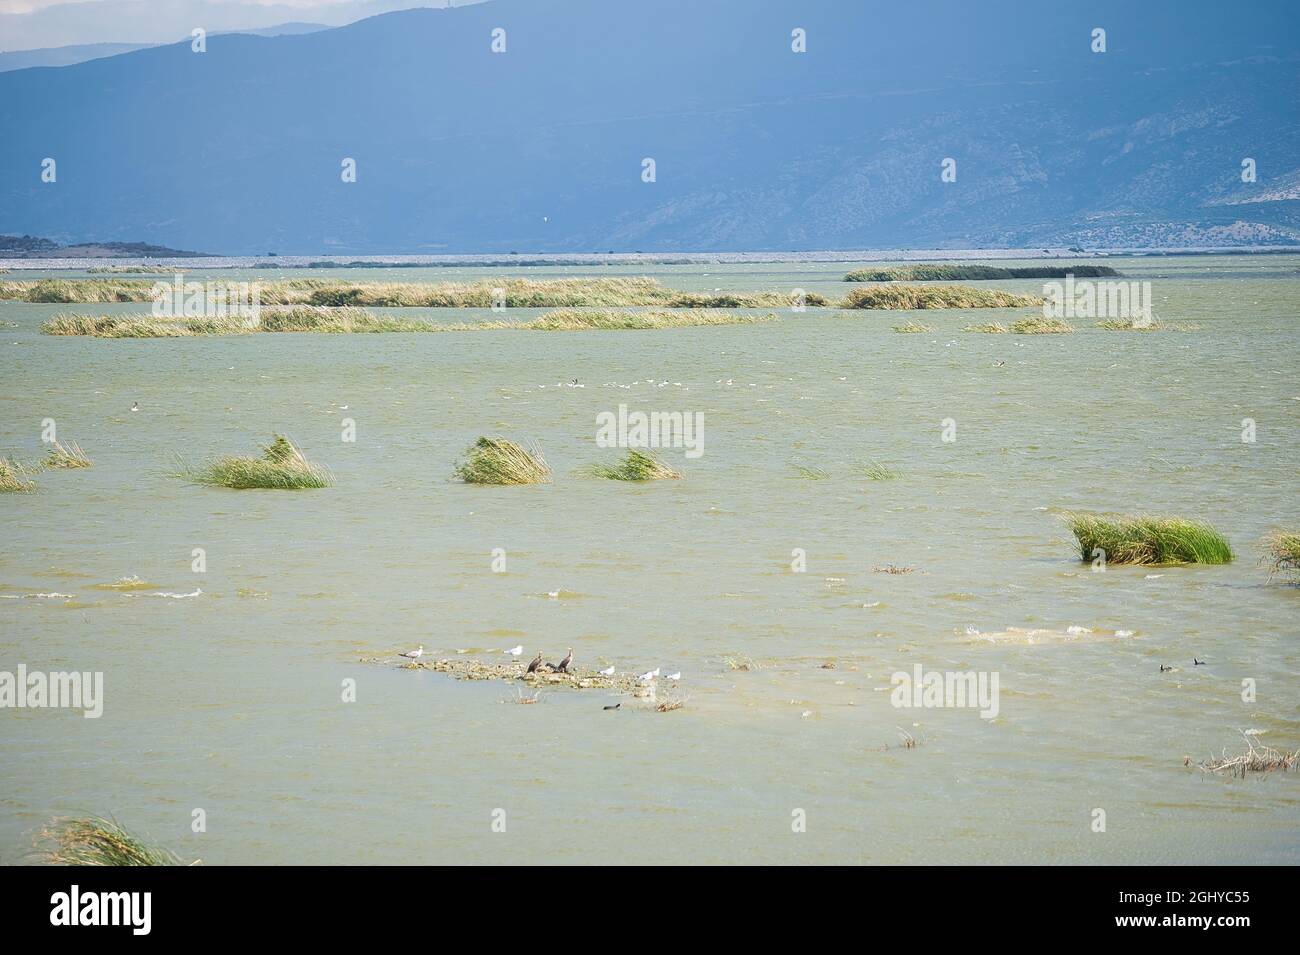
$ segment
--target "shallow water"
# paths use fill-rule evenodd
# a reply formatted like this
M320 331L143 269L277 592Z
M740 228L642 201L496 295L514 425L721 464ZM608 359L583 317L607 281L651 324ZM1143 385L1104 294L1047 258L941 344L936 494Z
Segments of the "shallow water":
M1199 331L1134 334L1079 328L1073 336L965 335L963 324L1011 317L1005 312L848 313L813 309L765 325L631 332L312 336L126 341L41 337L39 321L62 311L138 312L142 306L1 305L0 453L38 457L44 417L95 459L94 469L42 473L37 494L1 496L0 669L104 671L105 715L91 720L69 710L0 710L0 861L21 861L35 830L53 815L102 813L204 863L561 862L1300 862L1300 772L1234 780L1199 773L1195 760L1244 748L1241 729L1278 748L1300 749L1300 589L1269 578L1260 540L1272 527L1300 527L1300 255L1108 260L1130 278L1151 281L1160 320L1199 323ZM395 668L395 652L423 643L431 656L523 646L629 670L682 671L676 712L602 711L619 698L601 691L544 693L538 706L516 706L513 686ZM1068 509L1150 511L1206 518L1225 533L1238 555L1227 567L1088 569L1059 520ZM659 266L292 271L330 279L441 281L504 275L652 274L685 289L796 288L843 295L843 263ZM624 402L633 410L704 412L704 456L664 455L687 479L638 487L581 476L579 469L617 454L595 446L595 416ZM337 486L316 493L238 492L189 486L167 475L176 460L250 451L279 430L336 473ZM457 459L480 433L537 441L557 473L551 487L479 488L449 481ZM890 673L915 666L999 674L998 718L959 708L897 709L890 704ZM898 470L897 480L871 482L855 469L874 460ZM152 587L124 592L95 588L133 574ZM909 317L936 327L933 335L893 333ZM230 270L198 277L276 278L267 270ZM1039 280L980 284L1038 293ZM492 549L506 549L507 573L492 573ZM957 441L940 441L942 419L956 419ZM357 702L341 702L342 680L357 680ZM207 833L191 833L193 809L206 810ZM807 551L807 572L791 572L793 549ZM206 550L207 572L191 572L194 547ZM806 810L807 832L791 832L792 810ZM341 441L342 419L356 420L356 443ZM483 310L454 310L450 320L496 317ZM1241 442L1246 417L1257 421L1257 442ZM797 465L825 470L825 480L801 479ZM1256 702L1240 699L1245 678L1257 681ZM759 668L735 672L726 660L744 656ZM506 833L492 831L493 810L505 809Z

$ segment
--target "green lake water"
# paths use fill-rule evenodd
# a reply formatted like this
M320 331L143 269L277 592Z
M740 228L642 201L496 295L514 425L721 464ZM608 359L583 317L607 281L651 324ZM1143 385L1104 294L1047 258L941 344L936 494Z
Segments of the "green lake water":
M43 418L94 458L92 470L42 472L36 494L0 496L0 669L103 671L104 716L54 709L0 709L0 862L20 862L50 817L99 813L203 863L981 863L1295 863L1300 860L1300 771L1239 779L1202 774L1196 761L1246 748L1241 730L1278 749L1300 749L1300 589L1270 576L1261 539L1273 528L1300 528L1300 255L1109 259L1130 280L1151 281L1157 318L1200 328L1144 334L1103 331L1078 318L1072 336L963 334L964 324L1034 315L1034 310L782 313L771 324L633 332L517 332L107 340L41 336L39 322L60 312L137 313L148 306L0 305L0 454L39 457ZM606 691L544 691L538 705L519 706L514 686L397 668L395 653L420 644L433 656L500 662L505 646L638 672L682 673L667 693L686 705L658 714ZM1238 556L1229 566L1090 569L1060 520L1067 510L1151 512L1207 519L1227 536ZM314 278L404 281L649 273L680 289L846 291L843 263L600 268L330 270ZM597 413L629 410L704 413L704 455L663 452L686 479L640 486L585 477L581 469L619 454L595 445ZM177 462L248 451L283 432L337 476L334 488L305 492L234 491L193 486L168 475ZM550 486L485 489L451 480L462 451L481 433L537 442L556 473ZM967 709L893 707L891 673L924 669L998 674L998 718ZM444 321L496 319L489 310L405 310ZM130 594L96 587L131 575L154 586ZM268 270L228 270L191 276L272 280ZM871 461L891 466L898 478L873 482L858 470ZM1042 281L1002 281L979 286L1041 293ZM927 335L891 331L909 317L934 327ZM493 549L506 551L506 573L492 572ZM207 832L191 832L192 811L202 808ZM205 550L206 572L192 571L193 549ZM955 421L956 441L941 441L943 419Z

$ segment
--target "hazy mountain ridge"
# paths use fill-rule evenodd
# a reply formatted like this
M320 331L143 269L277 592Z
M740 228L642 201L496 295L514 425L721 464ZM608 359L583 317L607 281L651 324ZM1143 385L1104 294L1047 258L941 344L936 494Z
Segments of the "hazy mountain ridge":
M664 0L651 9L585 0L499 0L469 8L397 12L306 37L213 37L206 55L177 44L59 69L0 74L0 126L15 132L14 147L0 154L0 229L71 239L136 239L229 252L581 251L1021 246L1191 246L1299 243L1300 56L1271 46L1298 17L1287 5L1264 3L1245 25L1207 3L1100 4L1079 15L997 0L975 12L954 2L923 2L884 12L822 2ZM1091 23L1108 23L1111 49L1103 55L1087 50ZM967 21L933 39L925 27L937 15ZM59 158L58 184L38 180L43 156ZM807 29L808 53L790 52L790 28ZM490 30L507 28L508 52L490 53ZM957 159L957 182L940 182L940 160ZM342 158L357 159L357 182L340 182ZM1259 182L1242 183L1240 162L1255 158ZM657 182L640 180L644 157L656 159Z

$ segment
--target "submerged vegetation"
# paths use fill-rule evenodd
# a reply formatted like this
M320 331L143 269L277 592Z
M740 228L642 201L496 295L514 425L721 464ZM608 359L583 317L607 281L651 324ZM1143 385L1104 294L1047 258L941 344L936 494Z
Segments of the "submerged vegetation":
M893 480L899 478L899 472L885 464L873 461L865 464L858 469L861 474L869 479L874 481Z
M1042 305L1043 299L1039 296L1018 294L960 286L880 285L852 289L842 302L842 307L850 309L880 309L901 310L1024 307Z
M42 845L38 852L39 861L51 865L82 866L176 866L185 864L169 850L147 844L113 820L95 817L58 820L39 834Z
M682 478L682 474L673 468L652 452L633 449L629 451L626 457L616 465L594 465L589 468L589 472L592 476L614 480L639 482L643 481Z
M1112 267L1089 265L1015 267L999 267L984 265L953 265L920 264L906 266L877 268L870 267L852 271L844 276L845 282L943 281L971 281L1009 279L1055 279L1073 275L1077 278L1114 277L1120 274Z
M456 468L456 476L465 483L491 485L525 485L550 483L552 472L537 447L527 448L503 438L480 437L466 452L466 459Z
M196 484L237 489L309 489L329 487L334 481L327 468L308 461L299 449L283 435L275 435L272 443L262 449L262 453L259 457L227 456L197 468L181 467L174 475Z
M1068 514L1064 519L1078 542L1081 561L1092 561L1102 554L1107 562L1115 564L1224 564L1234 559L1231 548L1223 536L1206 522L1171 517Z
M824 480L829 478L829 473L820 467L802 465L797 463L792 465L796 473L796 477L806 480Z

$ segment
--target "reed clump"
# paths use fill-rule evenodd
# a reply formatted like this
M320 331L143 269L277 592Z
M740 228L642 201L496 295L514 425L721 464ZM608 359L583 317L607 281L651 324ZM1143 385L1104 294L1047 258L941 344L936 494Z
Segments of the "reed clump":
M1072 334L1075 328L1063 320L1037 316L1016 321L1010 327L1010 331L1014 334Z
M882 463L873 461L867 463L859 468L859 472L870 480L876 481L889 480L893 480L899 478L899 472L893 468Z
M263 305L307 305L325 307L530 308L627 307L698 308L780 308L792 305L827 306L832 301L820 293L805 293L797 304L789 291L697 292L667 288L653 277L604 277L539 280L508 278L470 283L354 282L309 278L258 283L259 302ZM97 302L147 302L152 300L155 282L137 279L62 279L54 280L0 281L0 297L22 301L78 304Z
M558 310L547 313L531 321L507 326L527 330L560 331L601 330L645 330L671 328L762 323L775 320L774 314L761 315L692 308L679 311L656 311L636 312L612 310Z
M1076 278L1113 277L1121 274L1114 269L1106 266L1083 265L1018 267L1000 267L984 265L952 265L919 264L906 266L877 268L868 267L849 272L843 279L848 282L941 281L974 281L1008 279L1042 279L1063 278L1073 274Z
M962 330L969 333L1000 334L1006 334L1011 332L1008 326L999 322L990 322L988 323L978 323L965 326Z
M1267 539L1267 546L1273 562L1272 566L1275 573L1284 573L1294 575L1300 575L1300 533L1280 530L1271 533Z
M1200 326L1190 323L1166 323L1153 319L1130 318L1126 319L1112 319L1096 322L1095 327L1106 330L1119 331L1151 332L1156 331L1190 331L1197 330Z
M75 441L65 445L55 440L41 463L41 467L47 469L83 469L92 467L92 462Z
M155 283L139 280L85 279L45 279L32 282L6 282L0 292L5 297L17 297L29 303L48 303L75 304L113 302L148 302L153 300L152 290Z
M377 314L353 307L332 308L300 305L288 307L274 307L261 310L259 323L248 330L255 332L279 333L286 332L303 332L333 334L401 333L435 331L440 329L431 322Z
M825 480L829 478L829 473L824 469L814 466L809 466L796 463L792 466L798 478L806 480Z
M39 834L38 858L45 864L71 866L176 866L185 864L172 851L146 843L113 820L94 817L56 820Z
M792 305L792 296L785 292L694 292L670 289L652 277L608 277L543 280L511 278L473 283L342 283L326 280L306 279L266 284L260 291L263 304L305 304L328 306L426 307L435 308L554 308L658 306L668 308L701 308L782 307ZM811 292L803 297L803 305L829 305L827 297Z
M538 448L534 447L527 448L506 439L497 437L481 437L466 451L466 459L456 468L456 476L464 483L490 485L528 485L550 483L552 472Z
M279 333L355 334L450 332L503 330L545 331L642 330L763 323L775 320L775 314L736 313L710 309L629 311L613 309L560 309L525 322L496 321L441 324L422 320L374 313L360 307L297 305L261 307L259 319L227 318L160 319L147 316L98 316L63 314L49 319L40 327L44 334L60 336L83 336L103 338L162 338Z
M1264 773L1279 770L1287 771L1295 768L1300 759L1300 749L1293 752L1280 751L1272 747L1258 743L1252 734L1242 733L1248 747L1245 753L1229 755L1227 749L1223 750L1220 756L1199 763L1198 767L1204 772L1219 774L1225 773L1242 778L1249 773Z
M0 493L32 493L36 488L36 482L28 479L26 469L18 462L4 458L0 458Z
M198 468L182 467L176 472L177 476L196 484L237 489L312 489L330 487L334 478L327 468L308 461L297 446L282 435L275 435L271 444L262 448L261 456L225 456Z
M934 330L931 326L911 320L902 324L893 326L893 330L898 333L917 334L930 333Z
M1206 522L1173 517L1125 515L1069 514L1064 519L1077 540L1082 561L1092 561L1102 554L1107 562L1115 564L1225 564L1234 558L1228 541Z
M683 475L665 462L656 453L634 449L629 451L626 457L616 465L597 464L590 467L588 472L593 476L613 480L638 482L667 479L681 479Z
M853 288L840 303L840 307L848 309L876 309L901 310L1029 307L1044 304L1041 296L1020 294L955 285L945 286L891 285Z
M96 316L80 314L60 314L44 322L41 326L42 334L58 336L79 336L114 339L133 338L137 339L187 337L210 335L244 334L255 330L235 320L207 319L161 319L148 316Z

